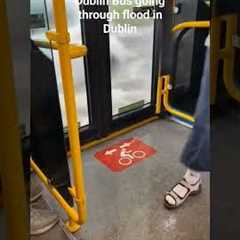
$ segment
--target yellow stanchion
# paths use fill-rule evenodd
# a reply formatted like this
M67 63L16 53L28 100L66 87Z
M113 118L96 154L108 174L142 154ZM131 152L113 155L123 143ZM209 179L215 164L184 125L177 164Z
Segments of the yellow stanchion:
M70 187L69 190L75 201L76 205L76 210L69 206L62 196L59 193L49 182L46 176L41 171L33 161L31 161L31 166L37 175L67 214L69 219L66 225L70 232L74 232L78 230L81 225L86 222L87 215L85 187L84 184L83 165L81 155L80 140L78 126L74 87L72 71L71 60L74 56L83 56L86 52L86 48L82 46L70 45L70 36L68 32L66 12L65 1L63 0L53 0L53 9L56 28L55 32L52 31L45 33L50 43L45 43L45 47L53 46L53 48L57 49L59 54L60 65L66 110L71 158L74 186Z
M156 108L155 112L156 114L160 114L161 113L162 99L162 88L163 80L162 82L160 78L158 79L157 88L156 103Z

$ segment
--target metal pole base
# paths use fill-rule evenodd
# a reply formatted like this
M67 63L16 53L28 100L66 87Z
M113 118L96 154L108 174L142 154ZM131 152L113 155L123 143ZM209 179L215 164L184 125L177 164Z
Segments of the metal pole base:
M80 228L80 225L75 222L71 220L68 220L65 224L66 228L72 233L73 233L77 232Z

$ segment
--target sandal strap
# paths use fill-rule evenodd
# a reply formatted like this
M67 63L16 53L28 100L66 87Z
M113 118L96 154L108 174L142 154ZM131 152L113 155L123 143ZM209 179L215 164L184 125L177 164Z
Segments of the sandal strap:
M173 194L177 196L178 200L182 200L181 201L185 199L189 194L191 192L191 188L190 185L185 181L187 180L182 179L184 180L182 180L174 186L170 192L171 192L175 193ZM186 189L187 191L182 198L182 196L181 196L175 191L173 190L179 185Z
M191 184L184 178L183 178L181 182L184 182L182 183L187 185L185 186L189 186L187 187L191 189L191 187L193 187L197 185L201 182L201 178L198 178L200 179L195 182L197 183Z
M187 197L191 194L192 188L201 182L201 180L197 181L195 184L191 184L186 181L187 180L183 178L183 179L174 186L172 187L171 191L167 192L165 196L165 201L172 206L177 206L183 202L184 202ZM186 189L187 190L184 196L180 196L178 192L175 191L175 188L178 186L180 186ZM175 202L175 204L171 204L166 200L166 196L170 196Z
M191 185L184 179L182 180L178 183L189 191L191 191L191 189L192 185Z
M167 192L165 196L165 202L166 200L166 196L170 196L175 202L175 204L171 204L169 205L177 206L179 200L180 200L178 196L174 191L169 191L171 192ZM167 203L169 204L168 200Z

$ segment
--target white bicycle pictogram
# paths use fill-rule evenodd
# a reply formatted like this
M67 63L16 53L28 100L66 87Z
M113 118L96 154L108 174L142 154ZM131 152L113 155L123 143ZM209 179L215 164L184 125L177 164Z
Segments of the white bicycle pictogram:
M136 151L128 150L125 148L123 148L120 153L119 165L125 166L129 166L129 165L133 164L133 160L136 159L140 159L145 157L146 155L147 154L143 151Z

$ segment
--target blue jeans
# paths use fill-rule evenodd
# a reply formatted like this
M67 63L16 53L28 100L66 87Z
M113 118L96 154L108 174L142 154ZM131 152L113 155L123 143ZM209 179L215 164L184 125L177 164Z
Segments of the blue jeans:
M209 80L210 52L208 47L206 53L203 74L201 80L201 86L200 93L195 113L195 121L193 129L189 138L186 144L183 152L181 158L182 163L187 167L193 170L198 171L210 171L210 155L209 151L210 149L209 145L210 143L210 113L209 90L209 84L210 84Z

